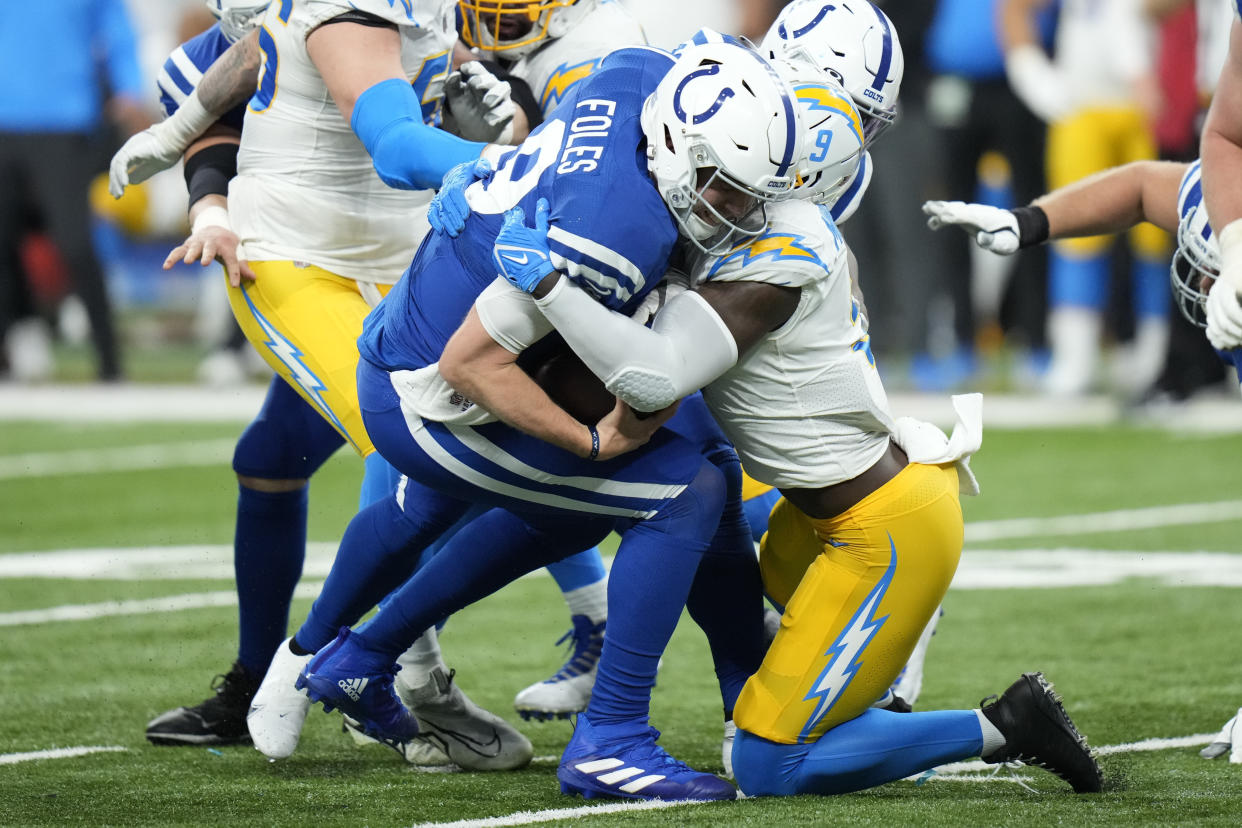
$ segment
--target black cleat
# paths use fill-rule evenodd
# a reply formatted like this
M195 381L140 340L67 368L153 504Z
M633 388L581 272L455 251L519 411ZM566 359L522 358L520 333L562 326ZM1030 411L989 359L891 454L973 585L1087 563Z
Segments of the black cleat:
M249 744L251 740L245 716L262 677L252 677L239 663L235 663L226 675L217 675L212 683L213 695L194 707L180 707L158 716L147 725L146 736L152 744L169 746L190 745L224 745Z
M1062 706L1060 698L1040 672L1024 674L999 697L992 696L981 702L982 712L1007 740L1005 745L981 757L987 764L1014 761L1041 766L1065 780L1079 793L1101 792L1102 774L1085 741Z

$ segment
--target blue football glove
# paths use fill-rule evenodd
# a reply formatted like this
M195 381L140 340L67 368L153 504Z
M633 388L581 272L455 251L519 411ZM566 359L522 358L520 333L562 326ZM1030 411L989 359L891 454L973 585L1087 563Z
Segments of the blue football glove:
M465 190L476 181L489 179L494 171L488 160L481 158L475 160L464 162L453 167L445 174L440 188L429 205L427 217L432 228L455 238L459 235L470 212L470 208L465 197Z
M547 199L542 198L537 201L534 228L525 225L525 211L519 206L507 211L494 245L494 259L499 268L500 275L516 287L532 294L542 279L557 270L551 261L547 238L549 223L549 205Z

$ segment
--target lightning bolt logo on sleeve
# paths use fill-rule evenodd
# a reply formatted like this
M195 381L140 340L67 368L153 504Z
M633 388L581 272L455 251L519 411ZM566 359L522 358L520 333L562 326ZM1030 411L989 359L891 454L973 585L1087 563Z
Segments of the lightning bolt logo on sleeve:
M303 352L283 335L256 307L247 292L243 289L243 295L254 319L267 337L265 344L281 363L287 368L289 375L288 379L299 388L320 414L326 418L350 443L356 449L354 442L335 413L331 409L320 392L327 387L305 363L302 359Z
M709 280L725 267L732 264L742 269L761 259L767 259L773 261L796 259L812 262L827 271L828 269L813 249L806 246L801 235L795 234L766 233L756 239L749 240L735 247L717 259L705 278Z
M540 101L540 108L544 113L548 113L558 105L577 82L589 76L600 65L601 59L594 59L577 64L571 65L567 63L562 64L553 71L545 85Z
M825 654L830 659L803 701L816 701L816 707L799 734L799 744L806 741L815 725L838 701L862 665L861 655L889 616L876 618L875 613L891 584L896 566L896 551L890 536L890 563L887 570Z

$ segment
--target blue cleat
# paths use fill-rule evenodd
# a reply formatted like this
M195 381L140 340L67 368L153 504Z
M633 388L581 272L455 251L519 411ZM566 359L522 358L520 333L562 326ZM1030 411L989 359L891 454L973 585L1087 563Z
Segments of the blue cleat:
M655 743L661 733L650 726L636 733L631 725L623 734L614 727L593 726L584 715L579 715L573 735L563 755L557 772L562 794L579 794L588 799L603 797L675 801L688 800L708 801L736 799L737 791L732 785L714 775L697 771L673 757Z
M365 734L390 746L409 741L419 733L417 721L401 703L395 693L393 683L395 672L401 668L388 658L364 649L361 637L343 627L336 639L310 659L295 682L296 689L305 690L311 702L322 702L326 713L338 709L358 723Z

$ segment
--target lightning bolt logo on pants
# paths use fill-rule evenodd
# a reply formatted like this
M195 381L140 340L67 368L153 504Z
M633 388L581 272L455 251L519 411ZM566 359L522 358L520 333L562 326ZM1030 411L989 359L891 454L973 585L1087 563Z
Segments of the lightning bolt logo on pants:
M267 338L264 343L290 373L290 381L303 391L306 397L333 426L353 444L352 438L348 438L346 430L335 413L331 409L320 392L327 387L302 360L302 351L282 334L257 308L244 288L242 293L255 320Z
M816 707L799 734L799 742L806 741L815 725L837 702L862 665L861 654L885 622L888 615L876 619L875 614L891 583L896 567L896 550L890 535L890 562L886 571L825 654L830 659L803 701L816 701Z

